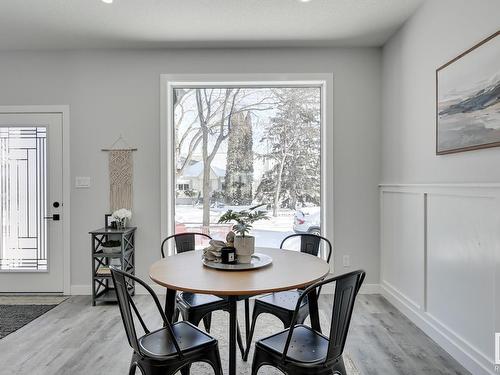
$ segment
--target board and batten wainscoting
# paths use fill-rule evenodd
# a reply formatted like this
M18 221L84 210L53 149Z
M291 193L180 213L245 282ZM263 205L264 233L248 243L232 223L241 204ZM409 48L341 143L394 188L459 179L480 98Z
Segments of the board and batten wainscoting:
M417 325L475 375L495 373L494 333L500 331L500 199L500 184L380 184L381 222L381 293Z

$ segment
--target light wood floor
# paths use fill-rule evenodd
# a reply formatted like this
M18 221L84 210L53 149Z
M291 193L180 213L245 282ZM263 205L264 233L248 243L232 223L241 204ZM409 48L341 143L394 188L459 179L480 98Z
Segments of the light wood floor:
M127 374L131 350L128 346L117 306L113 304L91 307L89 297L75 295L47 313L16 332L0 340L0 374L41 374L45 375L66 374L103 374L110 375ZM419 374L470 374L382 297L377 295L360 295L357 300L349 335L346 350L361 374L378 374L382 375L402 374L406 375ZM147 321L160 322L147 296L136 297L139 308L143 310ZM319 307L328 310L328 304L322 300Z

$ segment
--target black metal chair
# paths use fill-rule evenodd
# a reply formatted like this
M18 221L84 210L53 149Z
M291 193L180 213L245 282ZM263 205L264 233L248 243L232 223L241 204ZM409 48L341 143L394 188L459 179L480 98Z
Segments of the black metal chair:
M173 324L168 320L154 291L142 280L111 265L110 268L122 318L129 344L134 349L129 371L129 375L135 374L138 367L143 375L168 375L176 373L180 370L185 374L189 374L189 366L195 362L205 362L211 365L216 375L223 375L217 340L188 322L180 322ZM128 290L132 280L141 285L150 293L161 316L164 326L154 331L149 330L139 312ZM145 332L143 336L139 337L135 329L134 314Z
M176 301L175 313L173 321L177 321L180 313L183 319L188 321L197 326L202 319L204 324L205 329L209 334L211 326L211 312L218 310L223 310L226 304L225 300L216 296L210 295L197 294L188 292L182 292L177 294ZM203 237L210 240L212 239L209 235L202 233L195 233L187 232L172 235L163 240L161 247L161 252L162 258L165 258L165 246L169 240L174 239L175 245L176 253L181 253L194 250L196 243L196 237Z
M247 338L247 345L243 359L246 361L248 357L255 328L257 317L263 313L268 313L273 315L281 320L285 328L290 327L296 304L302 294L302 290L287 291L272 293L256 298L254 302L250 332ZM320 256L320 247L321 241L325 241L327 249L326 259L329 264L333 249L331 243L327 238L312 234L294 234L284 238L279 248L283 249L285 242L292 238L300 237L300 252L307 253L316 256ZM308 298L303 298L297 318L298 323L303 323L309 314ZM319 297L321 289L319 287L318 292Z
M186 292L177 293L173 322L177 321L180 314L184 320L188 321L197 327L202 319L207 332L210 333L211 323L211 312L221 310L229 312L229 305L227 300L213 295L209 295ZM202 233L187 232L172 235L163 240L161 247L161 252L162 258L165 258L165 246L169 240L174 239L176 252L181 253L194 250L197 236L212 239L209 235ZM240 331L238 326L237 337L239 346L242 356L244 355L244 350Z
M308 374L319 375L334 374L347 375L342 356L347 336L356 297L363 282L365 274L363 270L356 271L321 281L305 289L297 301L291 327L281 332L260 340L256 344L252 367L252 375L256 375L260 367L264 365L269 365L277 368L288 375L304 375ZM328 337L302 324L297 324L298 320L300 307L303 301L312 290L335 281L330 333Z

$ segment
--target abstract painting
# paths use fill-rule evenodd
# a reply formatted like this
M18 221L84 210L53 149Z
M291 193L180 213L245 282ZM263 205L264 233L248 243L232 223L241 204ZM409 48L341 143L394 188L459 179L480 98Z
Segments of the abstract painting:
M500 30L436 70L437 97L436 106L436 153L439 155L491 147L500 146Z

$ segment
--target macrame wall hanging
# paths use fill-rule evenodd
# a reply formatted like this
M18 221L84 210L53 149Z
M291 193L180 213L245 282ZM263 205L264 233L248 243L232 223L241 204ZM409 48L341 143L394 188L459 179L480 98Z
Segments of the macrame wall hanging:
M121 136L108 148L101 150L109 152L109 170L110 192L110 213L122 208L132 210L133 178L133 163L132 152L138 149L130 147L126 141ZM118 143L122 142L126 147L120 147Z

